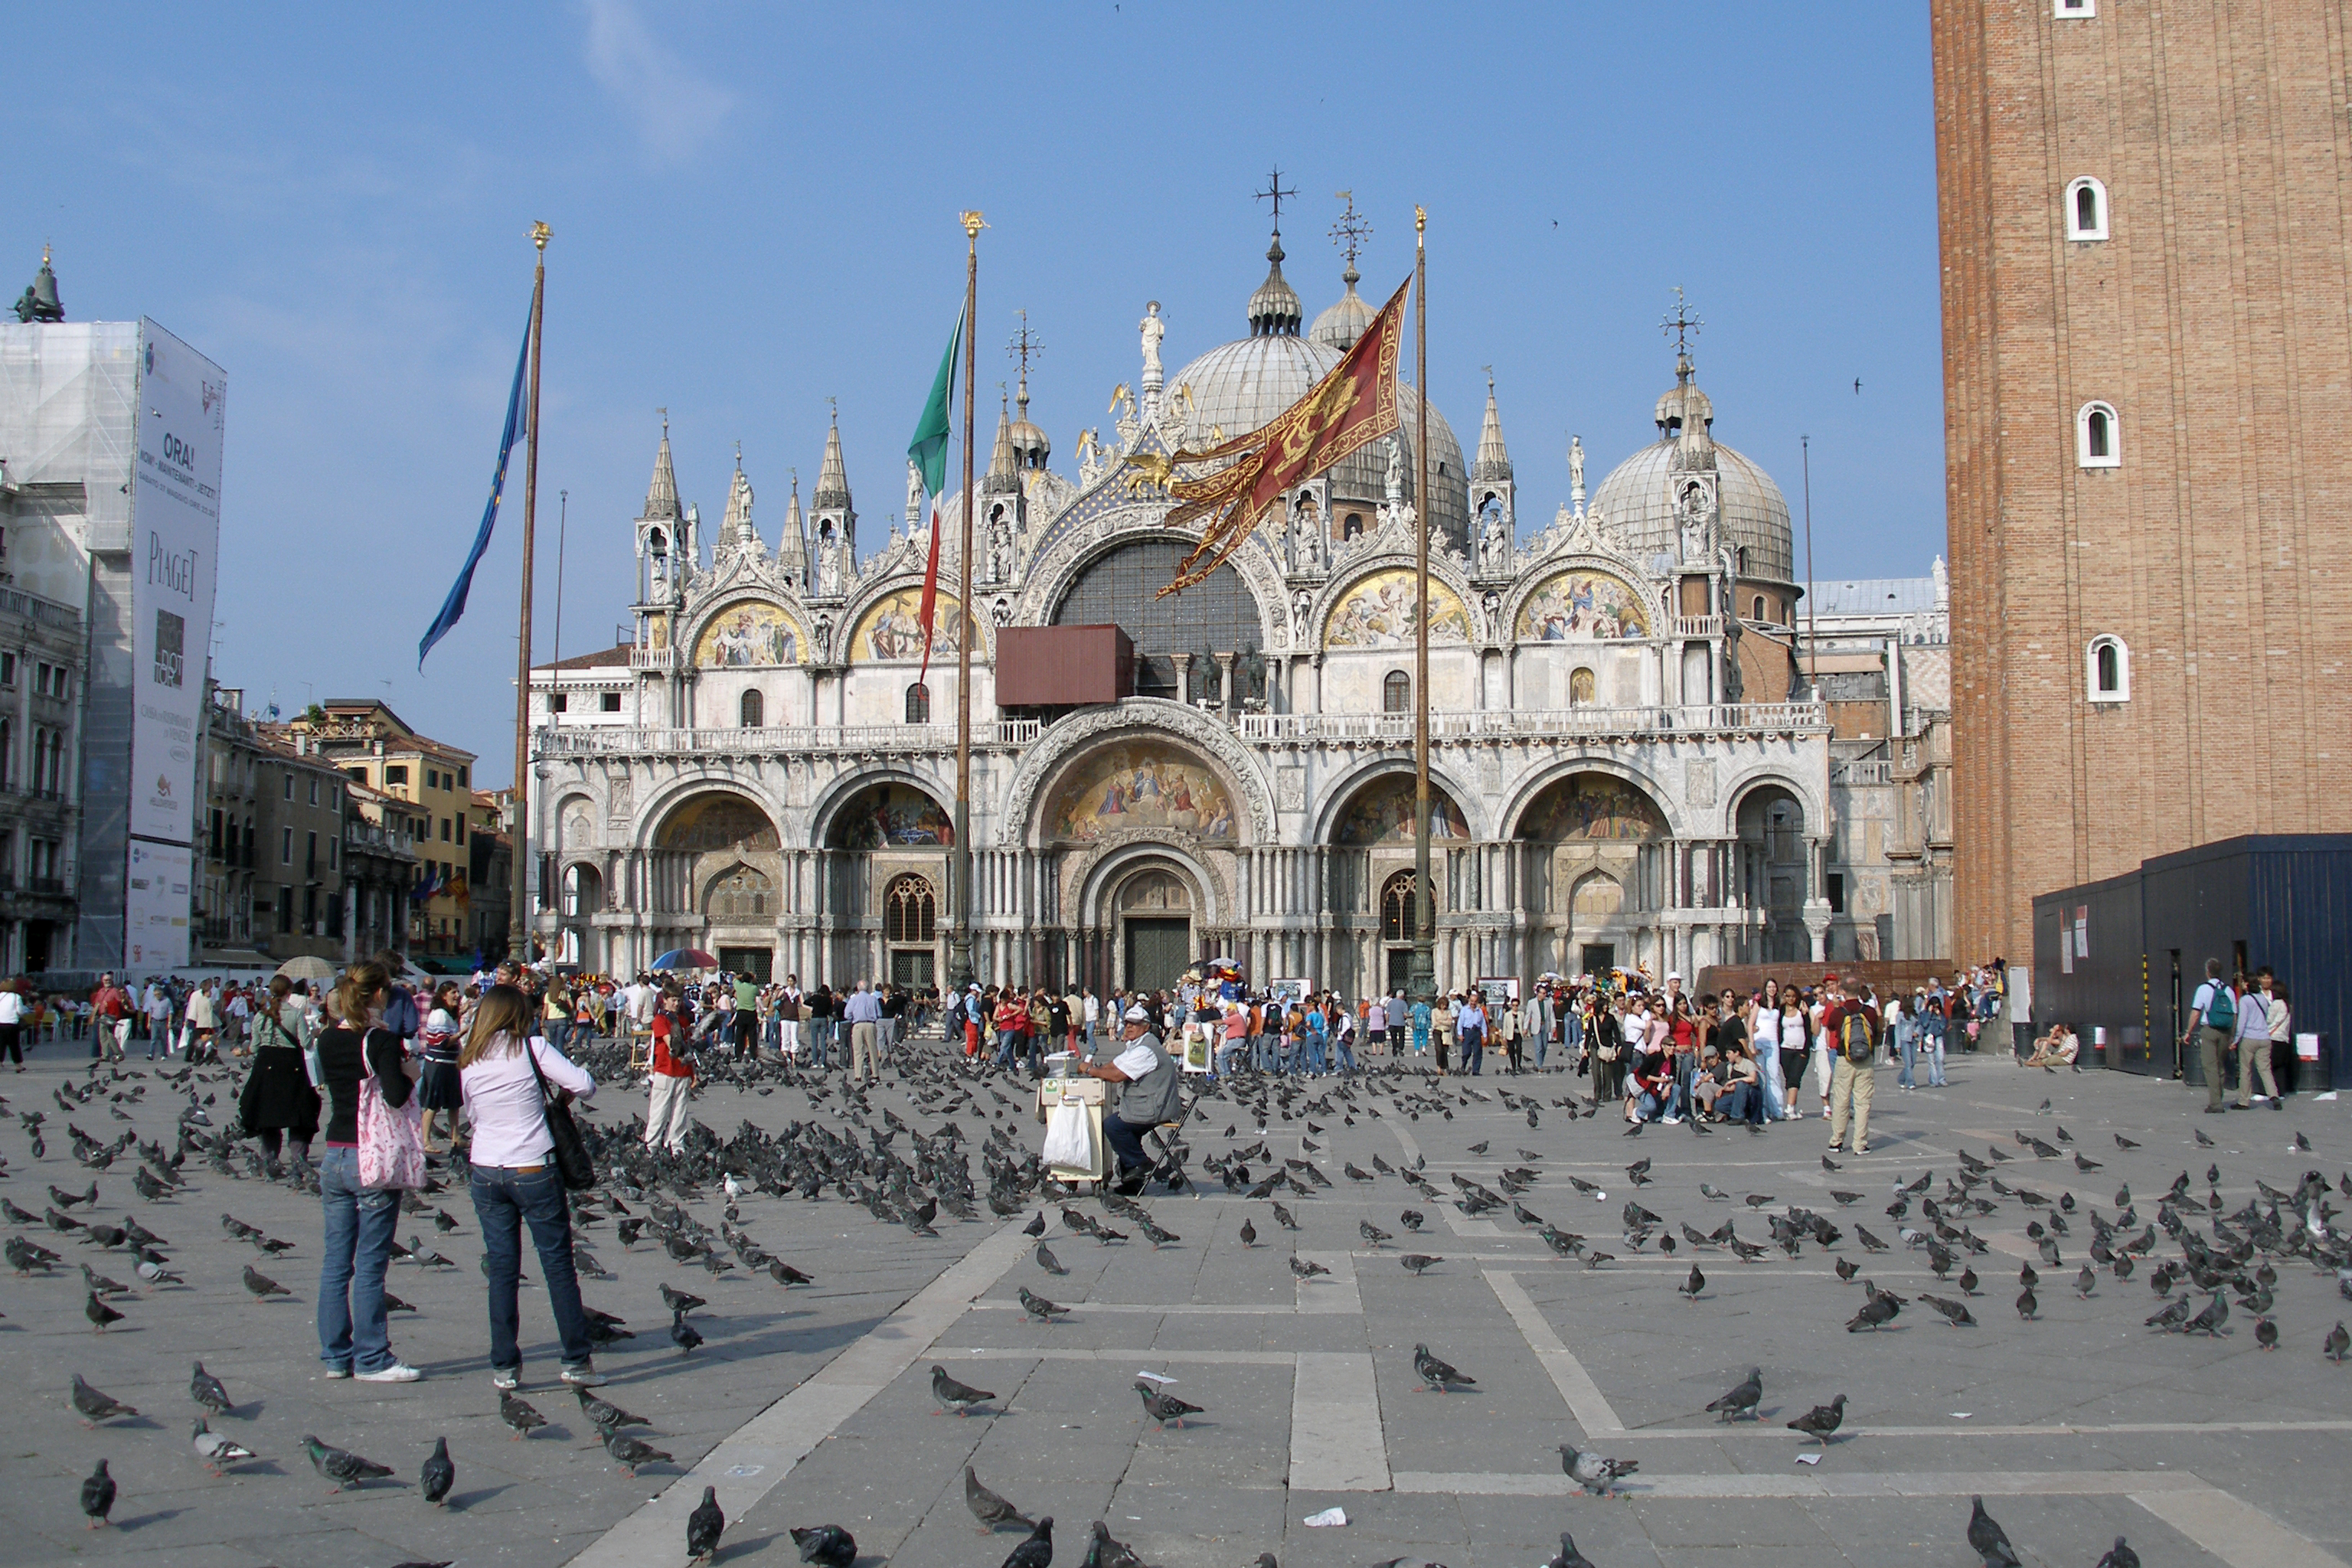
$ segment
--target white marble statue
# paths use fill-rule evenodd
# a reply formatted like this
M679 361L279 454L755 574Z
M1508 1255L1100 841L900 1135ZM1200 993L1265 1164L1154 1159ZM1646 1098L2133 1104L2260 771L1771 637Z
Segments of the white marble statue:
M1572 490L1581 492L1584 489L1585 455L1579 437L1572 436L1568 459Z
M1148 301L1146 317L1139 323L1144 372L1146 378L1157 379L1163 374L1160 348L1166 332L1166 324L1160 314L1160 301Z

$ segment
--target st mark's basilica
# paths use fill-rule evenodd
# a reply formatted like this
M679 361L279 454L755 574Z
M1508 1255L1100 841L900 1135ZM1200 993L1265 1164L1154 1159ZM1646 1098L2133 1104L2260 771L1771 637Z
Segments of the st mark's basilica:
M1144 310L1137 378L1113 395L1113 423L1079 435L1073 479L1020 405L1001 413L974 518L971 816L975 971L997 981L1161 985L1199 958L1232 953L1255 980L1296 977L1355 994L1403 984L1413 899L1412 749L1416 389L1399 386L1401 429L1297 489L1208 582L1160 599L1194 535L1163 526L1173 502L1127 459L1202 447L1260 426L1302 396L1373 321L1350 264L1339 299L1307 324L1276 237L1241 334L1167 372L1158 305ZM1472 455L1430 409L1432 831L1441 985L1644 964L1654 972L1821 956L1831 923L1832 726L1795 678L1799 599L1788 503L1763 468L1714 438L1714 410L1685 351L1655 407L1656 437L1586 491L1581 444L1570 447L1568 503L1522 541L1514 466L1491 385ZM532 832L541 868L538 936L556 953L594 970L631 972L670 947L705 947L734 969L831 982L945 980L956 756L958 493L948 498L933 660L920 682L926 531L861 543L837 429L805 507L794 485L777 538L761 532L740 460L716 530L679 500L666 425L635 535L634 641L534 671ZM1134 649L1118 701L1000 708L995 643L1006 627L1117 626ZM905 516L926 514L910 468Z

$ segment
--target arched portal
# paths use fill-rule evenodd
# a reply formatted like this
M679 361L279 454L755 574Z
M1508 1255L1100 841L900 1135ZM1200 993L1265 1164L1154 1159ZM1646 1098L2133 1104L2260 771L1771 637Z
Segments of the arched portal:
M1658 913L1665 901L1668 826L1661 808L1639 785L1613 774L1582 771L1558 779L1531 799L1521 816L1517 836L1526 846L1528 919L1538 927L1538 948L1546 967L1574 975L1654 963L1663 955Z
M767 812L748 797L730 791L705 791L688 796L662 816L646 857L652 949L688 946L709 949L726 969L766 978L774 969L782 905L776 890L785 882L780 834Z
M1411 898L1414 887L1416 781L1411 773L1399 771L1378 774L1359 785L1331 820L1327 903L1339 927L1331 951L1331 984L1351 992L1377 989L1389 993L1406 985L1415 933ZM1440 970L1445 970L1446 939L1453 935L1456 922L1449 917L1447 889L1454 884L1453 860L1468 851L1471 831L1454 799L1433 780L1430 811L1433 913L1440 928ZM1393 898L1402 888L1406 903L1401 924L1391 918Z
M1741 900L1748 909L1762 911L1761 951L1752 955L1758 963L1803 962L1811 955L1811 937L1803 922L1803 906L1810 894L1810 868L1803 805L1790 789L1769 783L1751 791L1741 799L1737 815Z
M1170 862L1148 858L1126 872L1115 886L1109 902L1115 912L1120 984L1130 990L1174 990L1182 973L1201 954L1195 951L1195 901L1189 879Z
M949 857L954 842L953 821L941 803L917 784L885 778L860 788L835 807L824 824L826 911L832 932L826 978L837 987L864 981L928 987L945 971L944 926L939 916L949 883Z

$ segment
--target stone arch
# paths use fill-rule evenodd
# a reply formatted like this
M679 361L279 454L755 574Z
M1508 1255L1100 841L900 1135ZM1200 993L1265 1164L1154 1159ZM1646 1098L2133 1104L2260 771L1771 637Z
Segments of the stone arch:
M1041 817L1052 784L1060 786L1065 765L1100 747L1124 742L1131 745L1159 739L1189 749L1213 764L1231 791L1235 820L1232 844L1265 843L1273 838L1275 816L1272 796L1255 756L1238 742L1230 727L1183 705L1152 699L1130 699L1112 706L1085 710L1054 723L1023 753L1005 793L997 841L1004 847L1042 847L1057 837Z
M1328 640L1332 619L1351 593L1386 573L1401 570L1411 574L1418 570L1415 556L1402 552L1388 552L1349 561L1342 573L1335 574L1314 598L1302 633L1307 649L1319 652L1337 647L1349 651L1370 647L1414 647L1413 638L1406 635L1400 643L1351 643L1333 646ZM1463 632L1460 646L1480 646L1492 638L1492 628L1480 628L1479 599L1465 575L1455 570L1451 562L1433 557L1429 567L1433 602L1440 586L1451 593L1461 613ZM1433 616L1432 647L1454 645L1437 635L1445 609Z
M1211 864L1190 845L1139 834L1124 843L1101 846L1078 862L1075 881L1080 921L1102 944L1108 985L1171 985L1180 972L1208 954L1204 946L1228 924L1233 903Z
M635 837L635 847L650 851L663 847L662 830L673 814L702 795L734 795L765 816L783 838L783 826L792 816L783 800L761 788L760 781L730 771L720 772L706 768L682 773L649 787L633 814Z
M699 945L731 937L736 944L772 949L781 900L772 901L771 913L755 921L730 910L725 921L715 921L706 902L711 883L738 863L755 868L773 889L786 887L782 837L774 811L745 790L697 780L649 805L644 855L645 910L654 942L660 946Z
M761 586L748 585L740 591L715 593L678 641L693 668L737 668L800 667L812 661L811 624L804 610L780 594Z
M595 802L585 791L574 790L565 794L557 804L555 814L560 847L566 852L591 850L596 847L597 831Z
M1413 767L1410 758L1381 757L1355 765L1321 791L1311 829L1310 842L1318 845L1338 844L1343 816L1362 793L1392 775L1412 780ZM1484 819L1485 800L1464 781L1433 761L1431 771L1433 791L1443 791L1463 821L1465 837L1475 841L1486 837L1490 826Z
M1801 806L1812 832L1819 835L1827 820L1827 807L1820 793L1775 763L1766 763L1742 771L1727 783L1722 792L1723 803L1720 833L1727 837L1737 837L1742 811L1748 797L1761 788L1775 787L1787 792Z
M1185 883L1190 900L1188 911L1198 926L1209 928L1228 922L1234 904L1222 878L1194 847L1171 835L1138 833L1118 842L1099 845L1076 860L1073 879L1077 924L1098 928L1109 926L1123 910L1114 897L1134 875L1148 869L1171 870Z
M952 848L954 834L951 810L933 783L897 769L860 770L829 787L821 809L812 813L813 840L817 847L838 850L866 851L893 847Z
M1495 815L1495 832L1499 837L1526 838L1528 810L1549 787L1577 773L1592 773L1610 775L1638 789L1665 821L1665 837L1683 837L1683 825L1676 822L1670 803L1675 797L1661 783L1645 773L1609 755L1582 754L1559 761L1520 780Z
M742 923L772 919L777 911L775 882L768 874L747 861L740 860L709 874L701 887L697 908L714 923Z
M1595 595L1624 599L1622 608L1639 616L1643 630L1633 637L1548 638L1532 634L1523 639L1530 642L1559 641L1641 643L1663 636L1660 608L1651 603L1651 584L1646 575L1605 560L1580 558L1547 563L1543 568L1527 574L1514 585L1505 603L1502 624L1495 629L1497 639L1510 644L1521 641L1521 623L1557 585L1577 577L1601 580L1603 586L1622 592L1612 595Z
M1103 557L1129 543L1147 541L1176 542L1188 547L1198 542L1198 535L1161 525L1169 507L1154 505L1126 508L1055 536L1030 564L1027 578L1012 605L1011 621L1015 626L1048 626L1080 575ZM1261 533L1255 531L1227 561L1258 605L1262 647L1286 646L1276 636L1287 600L1281 564Z
M919 662L921 574L902 572L861 586L846 605L837 623L843 629L839 647L831 653L835 663ZM958 599L950 583L941 583L934 608L932 661L954 665L957 657L955 606ZM985 663L992 655L992 628L988 614L976 595L972 613L975 629L974 659ZM877 645L877 636L888 638Z
M1740 904L1763 914L1759 952L1753 955L1765 962L1801 962L1812 956L1811 934L1804 923L1805 906L1820 891L1811 885L1814 868L1811 840L1820 835L1822 820L1794 782L1767 772L1746 779L1732 795L1727 815L1738 857L1732 882Z

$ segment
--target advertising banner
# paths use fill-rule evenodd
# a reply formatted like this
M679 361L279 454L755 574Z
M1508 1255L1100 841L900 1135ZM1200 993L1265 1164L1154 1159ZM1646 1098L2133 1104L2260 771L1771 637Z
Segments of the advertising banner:
M135 973L177 968L189 963L194 850L190 847L159 845L134 840L130 844L125 919L125 967Z
M134 478L131 557L133 689L129 826L131 837L191 845L196 816L196 764L206 665L215 593L226 385L221 369L150 320L141 321L138 457ZM136 927L127 937L132 947L142 939Z

